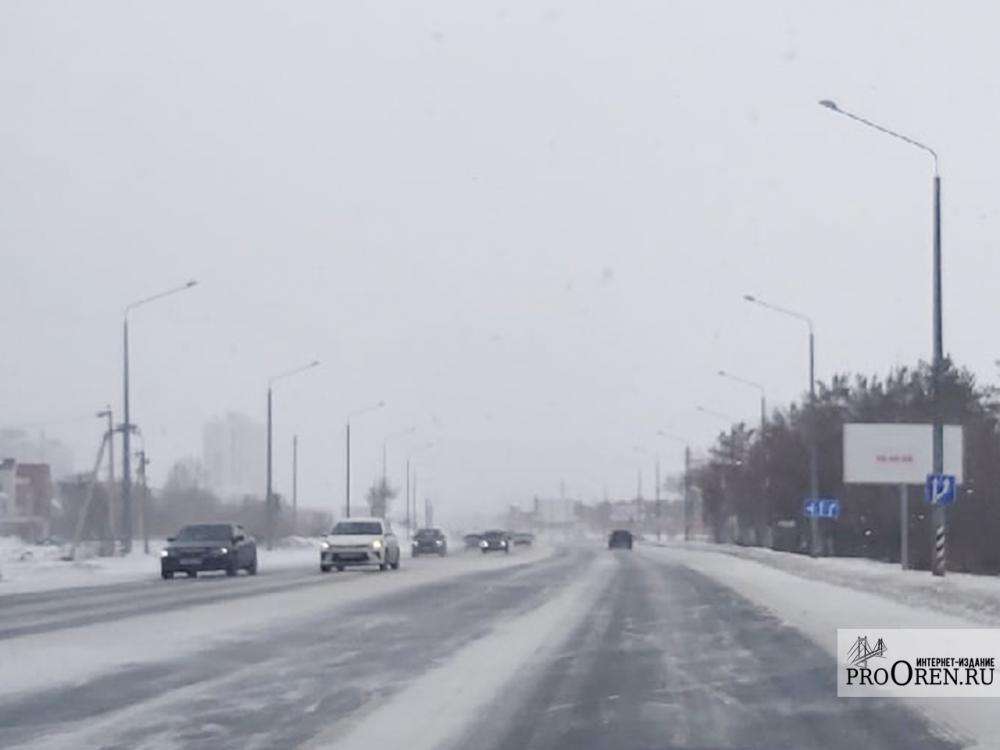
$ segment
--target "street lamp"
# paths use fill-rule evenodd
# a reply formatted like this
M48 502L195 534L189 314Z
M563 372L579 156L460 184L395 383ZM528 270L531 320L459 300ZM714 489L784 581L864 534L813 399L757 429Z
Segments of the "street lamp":
M386 435L383 439L382 448L382 472L383 482L387 482L387 443L393 439L413 434L416 430L415 426Z
M274 384L279 381L320 365L319 359L309 363L270 377L268 381L267 394L267 440L266 463L266 486L265 505L267 516L267 550L272 549L273 544L275 520L275 511L272 484L272 393Z
M412 525L411 520L411 460L414 455L423 451L431 449L435 446L435 442L429 442L411 451L406 460L406 515L407 537L412 537L411 529ZM415 466L412 474L413 478L413 508L412 521L416 522L416 473Z
M690 470L691 458L690 441L680 436L664 430L658 430L656 435L678 441L684 445L684 493L683 497L684 507L684 537L685 541L690 541L692 536L692 511L690 495Z
M932 433L933 474L938 475L943 474L943 426L941 402L941 382L943 365L941 209L941 182L938 153L930 146L839 107L834 101L826 99L819 102L821 106L873 129L902 141L923 151L931 156L933 163L933 179L932 183L933 201L933 314L932 332L933 340L932 385L933 408ZM944 506L935 504L932 510L932 523L934 530L932 557L932 575L944 577L946 564L946 515Z
M766 424L766 393L763 385L754 381L737 376L724 370L719 370L717 374L721 377L755 389L760 393L760 428L759 437L762 453L766 450L765 436ZM771 505L771 498L769 490L768 479L765 473L762 491L763 496L761 502L767 522L767 528L769 528L772 520ZM757 532L761 531L758 526Z
M123 554L130 553L132 544L132 503L130 435L133 427L130 421L129 374L129 313L139 307L191 288L197 284L197 280L190 280L184 284L131 303L124 308L123 319L123 414L122 437L122 520Z
M815 371L815 339L813 322L810 317L799 312L766 302L752 295L744 294L744 300L770 310L796 319L806 324L808 328L809 356L809 393L810 415L809 444L810 476L810 499L818 499L819 493L817 432L816 415ZM820 554L819 543L819 528L817 516L810 516L810 547L812 556L816 557Z
M346 517L350 518L351 488L351 419L361 415L381 408L385 406L384 400L375 404L357 410L348 414L346 421L346 467L345 471L346 483Z

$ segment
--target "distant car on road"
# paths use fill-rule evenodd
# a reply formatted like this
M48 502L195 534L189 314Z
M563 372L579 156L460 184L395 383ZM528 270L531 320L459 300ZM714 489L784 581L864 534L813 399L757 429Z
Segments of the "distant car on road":
M412 556L417 557L421 555L434 554L442 557L447 555L447 540L445 535L441 529L437 528L423 528L417 530L412 541Z
M534 541L534 534L529 532L513 532L511 535L511 540L515 546L531 546Z
M357 517L343 520L337 523L331 532L321 544L320 559L320 571L329 572L332 568L340 571L349 566L376 566L383 571L390 567L395 571L400 565L400 548L396 537L388 520L375 517Z
M622 529L617 529L612 531L609 536L608 545L609 549L621 548L631 550L633 545L633 536L630 531Z
M190 577L196 577L198 572L213 571L225 571L228 576L235 576L240 569L246 570L249 575L257 574L257 553L256 540L237 524L220 523L216 524L200 524L185 526L174 536L167 539L168 544L161 552L161 576L165 579L173 578L175 573L184 573Z
M510 537L506 531L500 530L489 530L482 533L479 545L480 549L484 554L492 551L502 551L509 554L512 545Z
M482 540L481 534L471 533L465 535L463 538L463 542L466 548L476 549L479 548L480 541Z

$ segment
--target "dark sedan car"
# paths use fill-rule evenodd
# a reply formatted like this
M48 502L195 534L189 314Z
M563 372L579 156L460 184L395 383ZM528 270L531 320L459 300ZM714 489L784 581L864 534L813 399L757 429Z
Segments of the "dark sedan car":
M190 577L196 577L198 572L211 571L225 571L228 576L235 576L240 569L245 569L249 575L257 574L257 556L256 541L241 526L234 524L197 524L183 527L175 536L167 539L168 545L161 553L161 574L164 579L170 579L177 573L183 573Z
M527 532L513 532L511 535L512 541L515 546L531 546L533 543L535 538L533 533Z
M608 545L609 549L620 548L632 550L633 542L633 534L627 530L621 529L617 529L612 531L609 537Z
M437 528L424 528L417 530L412 541L412 556L417 557L421 555L432 554L437 555L442 557L447 555L447 540L445 535L441 529Z
M509 554L512 545L510 537L506 531L498 530L489 530L480 535L481 537L479 544L481 550L484 554L491 551L502 551Z

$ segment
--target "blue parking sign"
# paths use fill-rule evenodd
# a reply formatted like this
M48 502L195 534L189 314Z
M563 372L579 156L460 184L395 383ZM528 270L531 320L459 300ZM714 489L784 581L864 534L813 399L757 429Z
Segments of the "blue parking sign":
M927 478L925 490L925 499L933 505L949 505L953 504L956 498L956 486L957 484L955 475L941 474L929 474Z

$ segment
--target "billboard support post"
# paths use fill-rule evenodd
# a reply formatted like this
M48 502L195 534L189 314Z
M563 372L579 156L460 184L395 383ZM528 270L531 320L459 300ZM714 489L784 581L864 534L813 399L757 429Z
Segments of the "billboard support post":
M900 537L901 550L900 554L901 560L901 567L905 570L909 568L909 557L908 553L909 535L908 485L904 483L900 485L900 522L901 526Z

